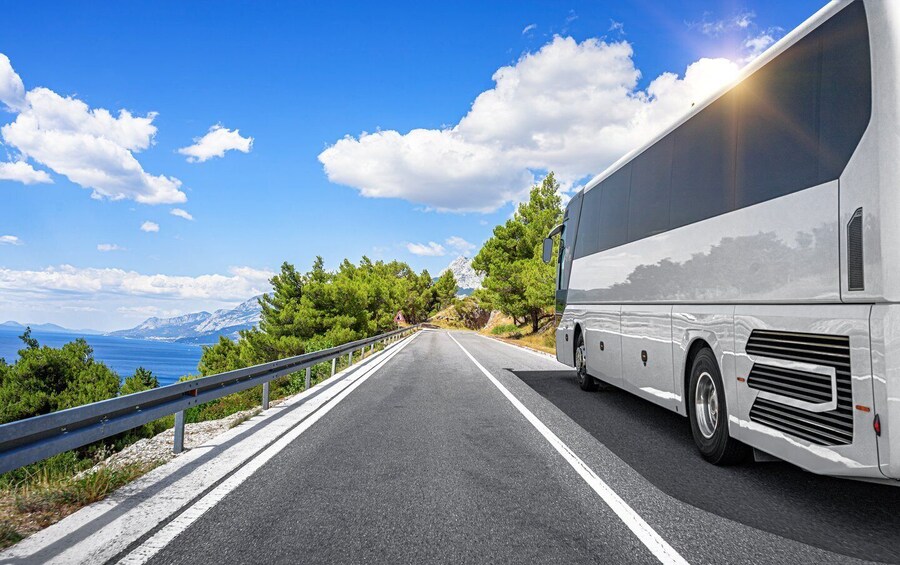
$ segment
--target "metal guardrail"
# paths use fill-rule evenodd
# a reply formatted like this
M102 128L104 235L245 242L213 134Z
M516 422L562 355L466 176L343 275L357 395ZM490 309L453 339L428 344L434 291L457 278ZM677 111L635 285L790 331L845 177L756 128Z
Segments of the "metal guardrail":
M335 347L228 372L169 385L0 425L0 474L123 432L172 414L176 415L173 451L177 453L183 450L184 424L185 409L263 384L262 408L267 410L269 403L269 382L276 378L306 369L306 390L310 385L310 367L332 360L331 376L335 373L336 360L347 353L350 366L355 351L360 350L360 358L368 346L373 351L376 343L396 340L419 329L417 325L348 343Z

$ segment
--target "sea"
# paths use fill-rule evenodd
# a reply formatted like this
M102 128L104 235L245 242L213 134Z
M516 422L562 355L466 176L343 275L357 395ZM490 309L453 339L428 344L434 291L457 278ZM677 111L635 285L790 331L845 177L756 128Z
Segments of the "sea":
M198 374L197 366L202 354L201 345L162 342L100 335L83 336L93 349L95 360L103 362L118 374L123 380L135 372L135 368L142 367L152 371L161 385L172 384L185 375ZM21 329L0 328L0 355L9 363L13 363L18 357L18 350L22 349L23 344L19 337L22 333ZM76 334L33 331L32 335L42 346L59 347L80 337Z

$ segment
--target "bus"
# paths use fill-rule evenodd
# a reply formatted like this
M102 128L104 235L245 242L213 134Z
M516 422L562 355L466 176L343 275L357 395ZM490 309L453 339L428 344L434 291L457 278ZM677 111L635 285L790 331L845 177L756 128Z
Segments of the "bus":
M892 0L834 0L748 65L733 84L692 109L686 116L645 145L619 160L570 198L562 220L544 243L545 260L551 259L557 235L557 360L575 368L579 385L586 391L615 386L687 417L699 453L713 464L730 464L750 458L784 460L815 473L898 484L900 477L900 3Z

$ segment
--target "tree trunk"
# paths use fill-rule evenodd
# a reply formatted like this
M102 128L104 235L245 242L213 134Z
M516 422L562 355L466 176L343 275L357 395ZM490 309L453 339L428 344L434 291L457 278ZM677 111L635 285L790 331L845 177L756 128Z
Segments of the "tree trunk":
M531 314L532 322L532 332L537 334L539 325L541 310L533 310Z

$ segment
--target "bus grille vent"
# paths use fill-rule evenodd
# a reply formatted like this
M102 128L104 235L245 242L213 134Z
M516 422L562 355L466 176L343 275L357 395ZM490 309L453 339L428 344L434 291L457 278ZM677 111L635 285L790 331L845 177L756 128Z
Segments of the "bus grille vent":
M826 412L812 412L758 397L751 406L750 416L751 420L819 445L845 445L853 442L852 388L850 370L850 346L848 337L820 334L812 334L765 330L753 330L746 346L746 352L751 355L829 366L835 368L838 399L837 409ZM746 381L751 388L814 403L831 401L831 385L829 376L792 369L786 369L755 362Z
M860 291L864 290L863 234L863 217L862 208L857 208L847 226L847 251L848 273L848 291Z

